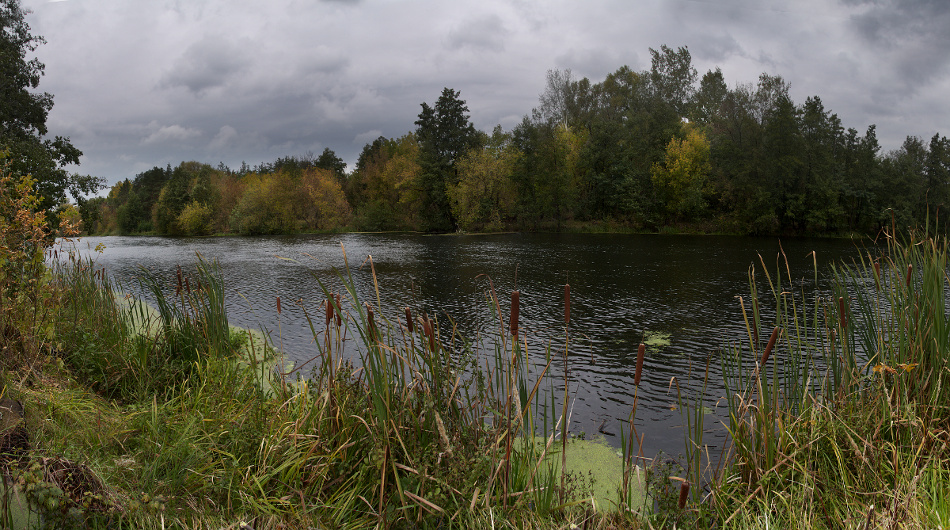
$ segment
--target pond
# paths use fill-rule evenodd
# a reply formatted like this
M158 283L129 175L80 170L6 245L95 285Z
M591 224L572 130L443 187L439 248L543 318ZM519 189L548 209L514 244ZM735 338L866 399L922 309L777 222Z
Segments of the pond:
M451 318L465 337L499 328L489 309L485 291L493 284L506 314L512 289L521 291L521 322L536 374L544 364L546 345L560 355L564 347L564 283L571 285L570 359L571 433L602 434L612 446L620 446L620 433L630 413L634 392L633 379L639 342L648 342L636 423L638 431L645 434L643 451L647 457L662 451L673 456L683 452L683 419L677 405L676 381L684 394L693 397L703 393L702 376L709 359L710 383L705 390L707 443L721 449L728 436L721 423L725 415L719 358L726 347L747 339L737 296L749 297L749 268L754 264L761 280L761 257L774 274L779 252L784 249L792 276L812 290L816 259L822 288L826 287L830 263L853 260L869 241L818 239L783 239L718 236L559 234L444 235L392 234L338 234L330 235L195 238L115 237L84 238L77 244L82 254L94 257L127 290L141 295L136 279L144 268L173 285L177 266L192 267L198 254L219 263L225 282L230 324L267 331L282 346L288 359L302 364L317 354L311 332L298 303L317 316L324 297L317 278L334 291L343 292L338 274L346 269L344 254L362 302L377 300L371 269L375 269L384 316L390 320L403 319L403 306L438 317L443 324ZM561 378L562 366L559 357L552 365L552 372ZM283 301L279 324L275 301L278 295ZM106 249L99 254L92 249L101 243ZM763 321L766 337L773 324Z

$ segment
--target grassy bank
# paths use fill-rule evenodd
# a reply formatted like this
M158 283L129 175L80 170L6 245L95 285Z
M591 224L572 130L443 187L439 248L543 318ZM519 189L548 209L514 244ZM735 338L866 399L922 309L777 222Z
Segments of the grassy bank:
M596 527L635 519L634 511L616 512L617 492L599 485L596 502L591 477L580 475L576 461L560 473L560 451L568 446L574 460L592 449L577 441L564 445L560 439L561 404L541 402L539 389L558 380L528 371L527 355L559 355L557 351L530 353L519 339L517 296L504 309L494 294L488 299L500 321L497 332L475 344L429 315L404 314L390 320L381 315L377 305L360 303L352 289L339 293L325 292L327 302L307 313L315 339L315 370L305 379L280 371L279 351L227 326L221 277L213 265L199 261L193 276L181 272L173 286L146 275L141 281L156 302L154 310L115 294L121 292L94 262L56 255L33 292L18 291L15 304L38 308L33 318L18 310L5 311L7 361L2 372L4 397L23 406L23 417L16 426L18 445L4 448L3 468L9 484L0 513L11 522L17 507L28 506L34 519L52 527L84 524L147 527L356 527L538 527L583 525ZM359 341L359 360L342 357L343 337ZM276 299L273 311L282 312L282 302Z
M619 461L604 457L617 478L594 483L578 462L590 460L590 446L572 440L566 431L568 375L552 368L571 346L570 291L564 287L564 331L542 351L530 351L519 323L519 295L485 294L498 326L481 337L461 337L448 318L414 313L383 315L380 300L360 301L344 270L336 289L323 285L323 304L302 306L314 336L312 372L301 379L281 367L279 348L228 326L223 282L215 266L201 261L169 286L146 274L141 281L156 305L152 309L116 294L121 291L95 263L52 248L45 267L39 237L31 248L5 238L0 296L0 414L0 465L4 481L0 504L0 524L11 527L276 528L575 528L762 528L927 528L950 524L950 390L947 386L950 325L946 310L947 239L921 232L902 242L890 238L885 251L835 269L835 292L806 300L801 284L818 281L819 271L791 272L783 259L750 269L750 292L739 300L749 332L723 348L723 382L706 380L706 385L723 385L733 443L724 459L710 458L703 442L703 404L694 396L679 396L685 426L684 470L638 454L643 434L633 429L638 397L631 406ZM357 343L358 359L343 355L344 339ZM542 372L529 372L534 359L545 360ZM275 300L273 310L280 315L288 301ZM642 348L634 381L644 368Z

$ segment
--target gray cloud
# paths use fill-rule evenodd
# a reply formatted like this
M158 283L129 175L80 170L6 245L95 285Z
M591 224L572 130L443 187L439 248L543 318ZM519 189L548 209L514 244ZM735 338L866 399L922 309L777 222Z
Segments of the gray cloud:
M242 160L252 164L330 147L352 165L364 144L379 136L398 137L412 130L422 101L435 102L444 86L460 90L476 126L486 131L499 123L509 129L536 105L549 68L569 69L596 82L625 64L637 70L649 68L648 48L688 46L699 74L720 66L730 86L756 81L761 72L784 76L797 103L819 94L826 107L840 114L845 126L862 130L874 122L884 149L897 148L908 133L926 137L946 127L950 108L949 3L900 0L795 0L762 3L758 0L678 0L658 2L547 0L406 0L324 0L319 2L231 0L129 2L125 0L90 0L50 3L43 0L22 0L33 12L28 21L48 42L35 53L48 67L39 89L56 95L48 123L51 134L67 134L85 154L79 171L106 177L111 183L155 166L195 160L239 166Z
M477 50L485 50L495 52L500 52L504 50L508 32L499 16L493 14L477 18L471 21L465 21L448 34L448 47L454 49L471 48Z
M211 88L222 86L226 83L235 75L241 72L247 64L247 56L242 53L242 49L220 35L216 36L209 35L189 46L173 65L171 70L166 74L163 84L167 86L182 86L194 93L199 95Z

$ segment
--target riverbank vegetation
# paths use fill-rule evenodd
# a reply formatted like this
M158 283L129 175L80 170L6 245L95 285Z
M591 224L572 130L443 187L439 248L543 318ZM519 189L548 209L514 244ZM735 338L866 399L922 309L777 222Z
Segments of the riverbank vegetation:
M711 491L724 527L841 528L945 528L950 522L947 471L950 467L950 398L948 394L950 327L946 304L948 244L945 235L918 231L904 240L889 238L883 255L866 254L859 261L834 267L835 287L830 297L808 301L795 296L796 282L781 258L771 271L763 265L758 283L753 278L751 297L741 303L750 334L724 357L726 392L730 413L729 427L733 442L730 460ZM775 323L770 337L755 332ZM773 307L762 303L763 297L774 302ZM756 284L766 286L760 297Z
M950 202L950 140L936 133L929 140L910 135L899 149L882 153L872 124L861 130L847 126L815 95L798 104L789 97L789 82L778 75L762 74L756 83L738 83L730 87L719 68L698 76L687 48L651 49L651 69L637 72L624 65L601 80L577 79L568 71L551 71L538 103L515 128L476 131L460 92L446 87L432 106L424 102L413 130L394 138L380 137L365 146L352 171L331 149L235 169L192 162L146 171L114 185L108 196L82 203L82 216L87 233L185 235L213 233L258 234L340 230L450 232L454 231L553 230L675 231L771 235L875 234L894 220L902 230L929 221L946 229L946 215L936 215Z
M944 526L950 519L947 473L950 463L947 386L950 327L946 309L947 238L921 231L834 269L834 291L810 300L795 292L804 281L781 260L750 270L750 295L739 300L749 333L723 348L724 381L705 384L723 385L732 442L723 458L711 458L703 440L705 405L694 396L679 396L686 437L683 469L637 451L644 432L625 431L621 478L607 506L590 501L591 477L559 473L560 458L574 450L562 420L567 411L556 362L570 335L570 289L565 288L565 337L553 337L546 351L529 351L518 322L519 298L485 294L499 324L485 337L460 337L445 315L381 315L379 301L360 302L343 272L338 288L323 287L323 304L302 302L315 337L311 373L286 372L277 346L228 327L221 279L213 265L200 261L167 285L146 274L142 281L153 297L154 310L124 296L96 264L51 246L44 214L33 212L30 179L16 179L7 168L0 183L0 204L11 220L0 226L3 272L0 304L2 405L0 514L5 525L171 527L474 527L684 527L920 528ZM548 365L539 373L529 373L527 355L542 355ZM357 341L359 358L341 357L343 339ZM640 352L636 371L650 370ZM280 314L287 301L275 300L273 310Z

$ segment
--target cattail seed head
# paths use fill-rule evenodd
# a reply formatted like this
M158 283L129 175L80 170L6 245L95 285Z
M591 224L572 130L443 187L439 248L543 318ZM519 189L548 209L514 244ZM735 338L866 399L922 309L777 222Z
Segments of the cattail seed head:
M680 510L684 509L689 495L690 485L689 481L685 481L681 483L678 504Z
M325 302L325 323L328 328L333 318L334 309L333 308L333 303L329 297Z
M912 275L912 271L913 267L912 264L908 264L906 276L906 285L909 290L911 286Z
M847 323L846 308L845 301L843 297L839 297L838 303L839 317L839 322L842 329L844 329L847 327Z
M188 277L186 277L184 278L186 291L187 293L191 293L191 291L190 282Z
M636 386L639 386L641 378L642 373L642 369L645 356L645 346L642 342L639 346L638 351L637 361L634 382Z
M434 324L432 320L426 315L424 322L424 329L425 333L429 340L429 347L430 351L434 353L436 350L436 344L434 328Z
M570 319L570 285L565 283L564 296L564 304L565 310L564 317L565 325L569 325Z
M407 325L408 330L410 334L414 332L414 324L410 308L407 305L405 308L405 313Z
M520 292L516 290L512 292L511 299L510 321L509 328L510 333L517 338L518 333L519 315Z
M760 360L760 364L764 366L768 359L777 339L779 332L779 327L775 326L773 330L767 345Z
M278 314L281 314L282 310L281 301L280 296L277 296L276 299L276 306Z
M334 294L335 302L336 325L337 327L341 326L342 322L342 317L341 310L342 312L341 298L339 294Z

